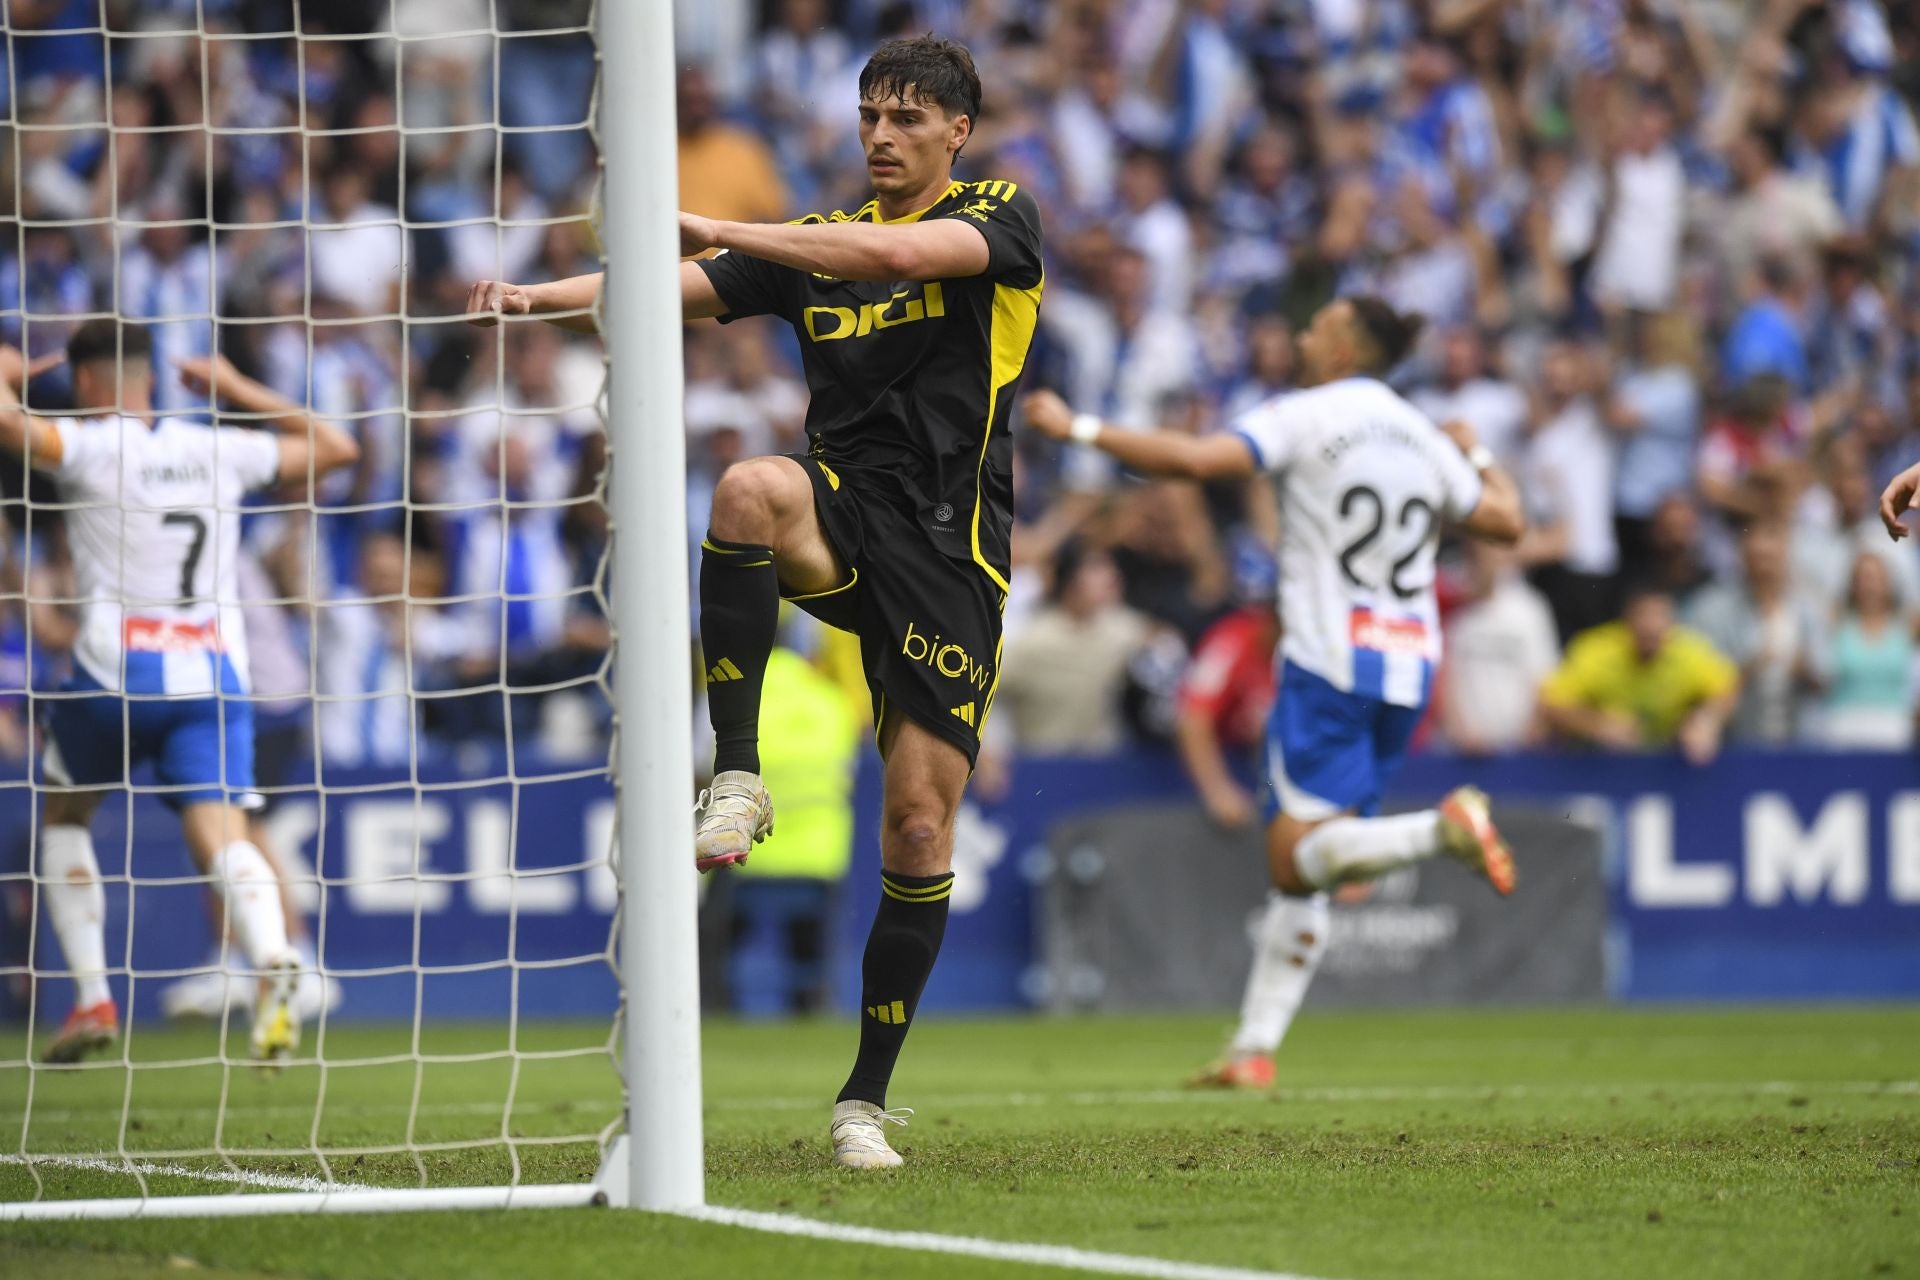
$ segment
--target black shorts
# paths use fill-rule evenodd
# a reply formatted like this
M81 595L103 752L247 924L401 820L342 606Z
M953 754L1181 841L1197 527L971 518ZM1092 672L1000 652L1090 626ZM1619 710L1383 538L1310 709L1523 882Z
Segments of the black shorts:
M981 564L953 559L936 548L910 515L885 494L866 490L811 457L794 456L811 477L817 514L830 542L853 574L845 586L820 594L787 598L823 622L860 636L863 666L873 701L876 734L889 714L902 714L962 749L973 762L998 683L1005 595Z

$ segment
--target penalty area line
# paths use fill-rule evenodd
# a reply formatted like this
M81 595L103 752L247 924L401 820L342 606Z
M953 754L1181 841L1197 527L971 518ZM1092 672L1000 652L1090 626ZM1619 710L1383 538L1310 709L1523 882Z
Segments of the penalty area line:
M897 1231L828 1222L797 1216L713 1206L675 1211L674 1216L761 1232L928 1253L952 1255L1101 1274L1149 1278L1153 1280L1316 1280L1302 1275L1097 1251L1068 1246L1007 1241L923 1232Z

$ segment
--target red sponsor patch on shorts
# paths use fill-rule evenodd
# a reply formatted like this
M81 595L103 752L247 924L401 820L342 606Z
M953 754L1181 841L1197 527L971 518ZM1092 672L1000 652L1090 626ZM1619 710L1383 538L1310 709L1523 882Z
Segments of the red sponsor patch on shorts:
M1430 632L1426 623L1418 618L1381 617L1366 609L1355 609L1350 614L1350 641L1353 647L1388 654L1402 654L1424 658L1430 650Z
M219 652L223 650L217 620L212 619L197 623L155 618L127 617L122 632L127 651L162 653L192 653Z

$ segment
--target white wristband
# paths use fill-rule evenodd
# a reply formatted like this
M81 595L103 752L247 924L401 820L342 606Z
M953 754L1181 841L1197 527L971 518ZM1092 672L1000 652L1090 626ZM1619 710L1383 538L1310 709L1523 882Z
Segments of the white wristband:
M1069 438L1074 442L1085 445L1091 445L1096 442L1103 429L1103 422L1099 416L1091 413L1078 413L1072 417L1069 428Z
M1497 460L1490 450L1484 444L1476 443L1473 447L1466 451L1466 457L1472 467L1478 472L1485 472L1497 466Z

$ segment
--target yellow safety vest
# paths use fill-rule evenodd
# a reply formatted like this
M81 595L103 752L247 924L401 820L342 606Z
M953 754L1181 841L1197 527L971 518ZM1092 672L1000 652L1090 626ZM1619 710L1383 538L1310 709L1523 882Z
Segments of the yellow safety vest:
M853 790L862 728L841 686L794 651L776 647L767 665L759 722L761 774L775 805L775 833L756 847L740 873L755 876L840 880L846 875L852 856Z

